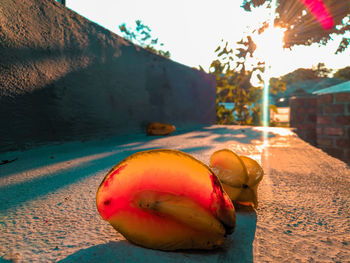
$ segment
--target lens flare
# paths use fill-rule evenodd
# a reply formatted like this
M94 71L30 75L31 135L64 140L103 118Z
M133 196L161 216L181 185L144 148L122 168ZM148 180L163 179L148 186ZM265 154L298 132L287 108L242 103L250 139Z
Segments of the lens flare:
M310 11L313 15L318 21L325 30L327 30L331 29L334 25L333 19L329 12L328 11L322 0L300 0Z
M262 104L263 109L263 113L262 120L264 128L269 126L269 84L271 76L271 61L268 59L266 59L265 64L264 80L263 99L263 106ZM274 24L274 20L276 16L276 0L272 0L271 2L270 17L268 21L269 27L273 28ZM268 144L268 134L269 133L265 132L263 133L263 137L264 145L267 146ZM271 55L271 51L269 55Z

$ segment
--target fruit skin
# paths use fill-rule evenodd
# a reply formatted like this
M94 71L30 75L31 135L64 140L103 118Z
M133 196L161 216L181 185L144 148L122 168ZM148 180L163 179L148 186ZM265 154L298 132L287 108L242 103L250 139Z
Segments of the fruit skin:
M228 195L232 201L236 201L238 197L242 191L242 185L245 185L248 180L248 173L246 168L243 162L240 157L229 149L222 149L213 153L210 158L210 166L218 176L222 184L223 188Z
M248 172L244 163L240 157L232 151L228 149L222 149L213 153L210 158L210 166L215 169L219 171L220 175L218 175L220 181L231 186L238 187L247 182L248 180ZM232 176L233 173L236 176Z
M237 203L247 206L251 206L256 208L258 207L258 203L257 192L258 185L263 178L264 173L263 170L259 164L254 160L246 156L240 156L240 157L247 169L248 175L248 180L246 184L247 186L241 192L237 199Z
M147 127L146 131L148 135L168 135L172 133L176 130L175 126L170 124L157 122L152 122L148 124Z
M215 171L222 183L223 188L229 196L231 200L239 204L252 207L257 208L258 204L257 193L258 183L263 179L263 170L259 164L254 160L245 156L239 156L230 150L228 149L223 149L213 153L210 158L210 165L214 171Z
M98 211L104 220L110 222L113 227L133 243L149 248L165 250L190 249L213 249L224 243L225 235L233 232L235 225L235 212L232 203L227 195L223 190L219 180L210 168L186 153L173 150L161 149L141 152L129 156L114 167L106 176L98 188L96 199L96 203Z

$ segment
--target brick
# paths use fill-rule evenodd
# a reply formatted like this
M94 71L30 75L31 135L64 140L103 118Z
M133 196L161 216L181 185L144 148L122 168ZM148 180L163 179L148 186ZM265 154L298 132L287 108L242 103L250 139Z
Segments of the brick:
M315 142L316 140L316 130L314 129L310 129L312 130L305 130L304 132L305 136L310 137L308 138L315 137Z
M303 125L299 123L300 124L296 124L293 126L297 129L296 130L297 133L303 130Z
M295 98L293 101L293 106L298 107L303 107L305 104L305 99L301 98Z
M311 122L316 123L317 116L315 114L311 114L307 116L307 120Z
M350 150L345 150L345 155L343 160L347 163L350 164Z
M322 149L330 155L337 158L342 159L346 156L343 155L345 155L345 151L341 149L338 149L330 147L326 147Z
M345 111L345 109L344 104L334 104L330 105L327 105L325 108L325 113L327 114L340 113L344 113Z
M321 105L327 103L332 103L333 101L333 94L325 94L323 95L319 95L319 98L318 96L317 101L318 105Z
M333 146L333 141L332 139L318 138L317 139L317 145L320 146L330 147Z
M291 127L294 122L294 115L290 114L290 120L289 118L290 125Z
M339 124L346 125L350 125L350 116L337 116L335 120L336 123Z
M302 139L313 145L316 145L316 136L317 138L315 131L311 130L300 130L302 131L297 131L297 133L301 139Z
M311 98L313 99L309 99L306 103L307 106L311 107L316 108L317 104L317 98Z
M316 128L316 124L314 123L308 122L310 123L306 123L297 125L295 126L299 129L297 130L315 130Z
M291 110L295 110L296 108L301 107L297 105L295 100L291 100L290 103L290 105L289 105L291 109Z
M296 124L294 120L293 119L292 117L290 120L290 125L289 123L290 127L295 127Z
M316 131L317 135L322 135L323 133L323 128L321 127L317 127Z
M350 149L350 140L348 139L337 139L336 141L336 145L341 148L343 148Z
M324 111L323 109L324 109L323 105L319 105L318 107L317 105L317 114L319 114L323 115Z
M297 100L293 97L291 97L289 103L289 107L292 109L296 108L295 107L295 100Z
M294 109L294 112L296 112L296 114L300 115L301 114L305 114L307 111L307 109L303 107L298 107Z
M338 102L350 102L350 93L339 93L335 94L335 101Z
M318 108L311 106L307 108L306 107L306 112L310 114L316 114L316 109Z
M317 124L332 124L333 122L333 118L330 116L317 116Z
M316 136L307 135L303 135L305 136L301 137L303 140L311 144L312 145L316 146Z
M344 134L344 129L340 127L326 127L324 130L324 134L334 136L343 136Z
M305 115L301 114L296 115L294 116L294 120L293 121L298 124L303 123L304 123L305 117Z

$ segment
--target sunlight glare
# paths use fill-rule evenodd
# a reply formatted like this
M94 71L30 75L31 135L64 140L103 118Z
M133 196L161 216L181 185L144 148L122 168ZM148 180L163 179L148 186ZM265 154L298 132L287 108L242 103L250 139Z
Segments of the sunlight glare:
M263 112L263 126L269 126L269 84L270 79L272 76L272 66L275 66L279 64L279 61L283 53L283 43L284 33L285 29L278 27L269 27L261 34L256 36L254 39L257 47L256 52L256 56L259 61L265 62L265 71L263 75L264 82L263 99L263 106L262 104Z
M265 132L270 133L281 136L292 136L296 135L292 132L292 130L287 128L273 127L253 127L253 130L261 132Z
M255 52L257 57L261 60L273 65L279 60L281 55L283 52L283 45L284 33L286 29L278 27L268 27L262 34L254 36L254 41L257 47Z

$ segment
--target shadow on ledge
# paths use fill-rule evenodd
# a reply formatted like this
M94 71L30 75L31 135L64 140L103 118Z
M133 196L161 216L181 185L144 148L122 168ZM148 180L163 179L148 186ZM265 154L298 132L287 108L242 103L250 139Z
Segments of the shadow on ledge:
M102 244L79 250L58 262L62 263L79 262L109 262L113 263L120 262L192 262L210 263L221 262L253 262L253 242L255 234L257 218L255 210L244 211L236 210L237 222L235 232L227 238L222 248L211 251L199 251L201 250L169 252L148 249L134 245L125 240L119 241L111 241L105 244Z

